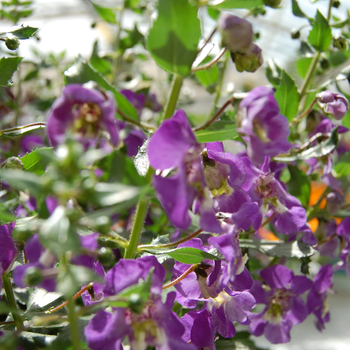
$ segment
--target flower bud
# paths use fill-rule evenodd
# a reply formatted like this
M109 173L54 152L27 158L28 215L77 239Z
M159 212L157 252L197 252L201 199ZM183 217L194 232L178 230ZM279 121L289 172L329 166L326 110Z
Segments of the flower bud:
M339 7L341 4L339 0L334 0L332 3L332 7L336 8L340 8Z
M341 37L333 38L333 47L337 48L339 51L343 52L347 50L348 48L348 44L346 38L343 37L343 36L339 36Z
M300 30L296 29L295 29L291 31L291 37L294 41L294 39L298 39L300 36Z
M218 27L222 35L222 42L223 46L227 47L230 51L235 52L240 52L242 53L247 52L252 44L253 36L253 31L251 23L244 19L233 15L228 14L224 14L220 16L218 23Z
M31 286L35 286L39 284L40 284L43 279L42 273L40 269L36 267L32 266L30 267L28 267L25 273L24 280L25 285Z
M2 166L5 168L10 169L21 170L25 169L24 168L23 162L17 157L13 156L6 159L6 160Z
M335 190L334 190L327 195L326 200L326 208L328 212L332 215L334 215L341 209L344 202L344 198L342 194L339 192Z
M14 51L15 50L19 47L19 40L16 38L6 38L5 43L6 47L10 50Z
M245 54L235 53L231 53L231 57L233 61L236 65L236 69L240 72L246 71L249 72L255 72L263 63L262 50L256 44L252 44L252 45L248 52L244 53Z
M343 94L339 93L335 93L327 90L317 94L316 96L317 102L320 107L325 113L333 115L335 119L339 120L343 118L346 114L348 110L349 106L349 102Z
M282 1L283 0L263 0L264 5L272 8L278 8L280 5Z

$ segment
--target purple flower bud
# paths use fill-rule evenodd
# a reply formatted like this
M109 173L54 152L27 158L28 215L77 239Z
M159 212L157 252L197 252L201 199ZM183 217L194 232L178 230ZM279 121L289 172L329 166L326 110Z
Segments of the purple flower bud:
M335 190L334 190L327 195L326 200L326 208L328 212L332 215L334 215L341 209L344 202L344 198L342 194L339 192Z
M263 63L262 51L259 46L253 43L247 52L243 53L234 52L236 53L231 53L231 57L236 66L236 69L240 72L246 71L249 72L255 72Z
M218 27L222 35L222 41L223 45L233 52L238 52L243 53L247 52L252 44L253 36L253 31L251 23L244 19L233 15L228 14L224 14L220 16L218 23Z
M327 90L320 93L316 95L317 102L320 107L325 113L333 115L335 119L339 120L343 118L346 114L349 108L349 103L347 99L343 94L339 93L335 93Z

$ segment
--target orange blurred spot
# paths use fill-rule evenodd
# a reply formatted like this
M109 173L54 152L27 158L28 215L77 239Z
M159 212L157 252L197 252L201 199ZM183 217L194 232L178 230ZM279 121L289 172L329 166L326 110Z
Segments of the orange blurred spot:
M311 190L309 202L309 206L313 206L317 203L321 196L323 194L327 187L327 185L323 183L315 182L311 182ZM324 197L321 202L319 207L322 209L325 208L326 203L326 199Z
M314 218L309 221L308 222L309 226L310 224L310 228L314 234L317 229L319 224L319 220L316 218Z
M257 232L260 238L272 241L279 241L279 239L275 236L273 232L270 231L264 227L261 227Z

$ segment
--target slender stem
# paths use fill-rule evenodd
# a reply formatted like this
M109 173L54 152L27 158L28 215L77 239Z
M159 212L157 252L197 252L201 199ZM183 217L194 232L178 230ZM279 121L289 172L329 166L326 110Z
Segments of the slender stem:
M315 104L317 100L316 98L315 98L307 109L308 110L306 110L301 114L295 118L290 122L290 125L296 124L300 122L303 118L309 114Z
M305 78L302 85L300 95L300 99L304 96L310 83L317 65L319 59L321 54L321 52L317 51L313 58L313 59L308 70Z
M212 66L217 62L218 62L220 58L224 55L227 50L226 48L222 48L221 50L215 58L206 64L200 66L194 67L190 70L193 72L195 72L197 71L209 69Z
M134 222L127 248L125 250L124 259L133 259L137 251L139 241L144 224L144 222L147 212L149 203L149 199L146 197L142 197L139 201L136 211ZM151 177L153 173L153 170L150 166L145 177L148 182L151 182Z
M321 133L317 133L310 138L308 142L301 146L296 152L296 153L300 153L301 152L311 145L312 143L320 138L330 137L330 133L324 133L326 134Z
M146 250L152 248L168 248L176 246L189 240L199 235L203 230L201 228L190 235L185 237L182 239L175 242L167 243L168 244L154 245L139 245L138 248L140 250Z
M76 316L73 298L69 298L68 301L68 310L69 314L68 315L70 331L71 333L73 350L80 350L80 345L79 332L77 314Z
M16 324L17 330L19 330L23 329L23 322L18 312L17 305L14 296L10 278L8 275L3 274L2 277L3 284L5 291L8 303L10 305L11 309L11 313Z
M194 270L197 265L195 264L194 264L181 275L179 277L172 281L162 287L163 290L169 288L173 286L189 275L190 273L194 271Z
M73 300L77 299L80 296L86 291L92 288L93 286L93 282L91 282L72 297ZM47 314L51 314L61 309L67 305L69 301L66 301L56 307L52 309L47 310L45 313Z
M155 130L155 127L152 126L144 123L138 122L132 119L125 115L122 111L118 109L117 113L120 114L120 115L123 119L124 120L139 127L143 129Z
M217 30L217 28L216 26L209 36L201 48L199 49L198 54L199 54L210 41Z
M18 68L17 74L18 78L17 90L16 103L15 117L14 121L14 125L17 126L18 124L19 119L21 111L21 101L22 89L21 72L20 67L21 63L19 63ZM19 56L19 52L17 50L17 56Z
M215 115L204 124L193 129L194 131L198 131L204 129L209 126L219 118L219 117L230 104L234 101L234 97L231 97L231 98L227 100L223 106L217 111Z
M337 237L337 233L335 233L330 236L324 239L324 240L319 242L318 245L319 246L326 243L330 241L334 238Z
M171 86L170 91L165 109L164 115L163 116L163 120L169 119L173 115L182 85L183 81L183 77L177 74L174 74Z
M274 217L276 214L276 212L274 212L266 221L262 223L261 227L263 227L267 225Z

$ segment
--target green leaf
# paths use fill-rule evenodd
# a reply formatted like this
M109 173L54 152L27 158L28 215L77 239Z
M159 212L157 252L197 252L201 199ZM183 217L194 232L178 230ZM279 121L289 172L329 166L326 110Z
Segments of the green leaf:
M196 131L195 134L198 142L200 143L220 141L230 140L235 139L238 135L236 128L236 124L231 120L221 120L214 123L209 127L207 129Z
M267 350L256 346L254 342L250 339L249 340L250 334L249 332L237 332L233 338L227 339L220 336L219 337L219 338L215 343L216 350Z
M282 115L286 116L290 122L296 115L298 110L299 100L299 96L298 91L293 79L283 70L281 78L281 82L276 91L275 97L280 107L280 111Z
M1 130L0 133L0 138L1 136L8 137L16 137L32 131L35 130L41 129L46 127L45 123L42 123L38 122L40 123L35 123L22 126L20 126L6 130Z
M43 181L41 177L29 172L24 171L20 170L0 170L0 177L4 179L12 186L17 189L22 191L29 190L30 193L37 196L42 194L44 186L43 185Z
M332 32L330 27L327 21L319 11L318 9L315 20L315 21L308 37L308 41L310 45L311 45L317 50L322 52L327 50L330 45L332 41Z
M333 169L338 177L343 176L348 176L346 175L350 174L350 152L347 152L339 158L338 162L335 165Z
M274 241L263 240L245 239L241 239L239 242L241 248L250 248L255 249L264 254L274 257L286 257L290 258L293 257L300 258L309 256L313 255L316 251L311 247L304 243L299 241L290 242Z
M290 194L298 198L301 202L304 207L308 206L311 189L311 184L310 180L304 171L299 170L296 166L289 165L288 168L290 172L291 178L287 185L287 189Z
M298 3L297 0L292 0L292 11L295 16L303 18L307 18L307 17L300 8Z
M68 251L79 251L81 243L76 231L72 226L66 214L66 208L62 206L58 206L51 215L42 225L39 232L39 237L42 244L51 251L57 256L60 257Z
M12 76L17 69L19 64L23 58L24 57L11 57L7 58L1 58L0 61L0 86L6 87L8 86L12 86L13 84L12 80Z
M275 63L273 59L269 59L271 60L268 60L266 70L265 69L266 76L269 81L275 88L279 86L281 81L282 71L282 69Z
M109 23L113 24L117 24L115 11L113 9L100 6L92 2L90 3L92 4L94 9L103 20Z
M219 70L217 66L218 65L216 65L204 70L196 71L195 74L196 77L202 86L203 85L211 93L215 92L215 86L217 83L219 76ZM210 62L212 58L209 56L202 61L203 64Z
M103 75L110 73L112 69L111 63L104 59L98 56L98 42L96 39L93 46L93 50L90 59L90 63L93 68Z
M294 155L283 157L274 157L274 160L287 162L299 160L306 160L308 159L322 157L332 152L336 147L338 143L339 138L338 140L337 126L332 131L331 136L325 141L323 141L317 145L306 150L300 153Z
M296 60L296 67L299 75L303 78L305 78L310 66L313 59L313 57L302 57Z
M249 9L264 5L263 0L231 0L219 1L221 0L214 2L214 5L210 5L222 9L233 9L238 8Z
M201 263L204 259L215 260L220 260L223 258L219 254L215 255L196 248L186 247L182 247L184 248L179 248L168 250L145 249L145 251L150 252L153 254L164 254L168 255L175 260L185 264L194 264Z
M9 33L10 35L22 40L24 39L28 39L34 35L38 30L38 28L36 28L28 26L21 26L20 28L7 32L6 35L6 37Z
M158 17L154 23L149 33L146 43L147 48L158 65L165 70L171 73L175 73L185 77L190 73L192 64L197 55L197 46L201 35L200 22L197 16L197 9L190 4L188 0L159 0L158 7Z
M16 218L11 214L1 209L0 210L0 221L4 222L2 223L7 223L15 221Z
M79 55L72 66L64 72L66 84L74 84L72 83L83 84L92 81L96 82L100 87L113 93L117 103L118 111L122 116L130 119L138 123L139 123L139 118L137 113L135 109L125 96L120 93L112 86L97 72Z
M41 175L45 173L45 169L49 164L49 158L53 156L53 148L51 147L42 147L44 148L39 148L31 152L20 158L23 164L24 168L24 170L32 172L38 175ZM46 158L45 156L46 153Z

